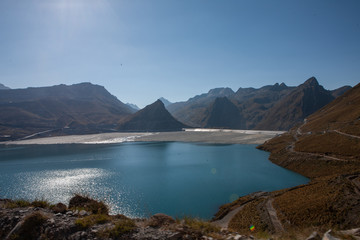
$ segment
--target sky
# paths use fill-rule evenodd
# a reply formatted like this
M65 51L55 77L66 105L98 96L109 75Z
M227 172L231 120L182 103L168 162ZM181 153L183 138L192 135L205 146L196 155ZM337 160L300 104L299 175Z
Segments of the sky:
M283 82L289 86L297 86L314 75L322 86L330 90L346 85L354 86L360 82L360 1L354 0L91 0L0 0L0 83L12 88L36 87L87 82L104 86L109 92L125 103L129 102L143 107L163 97L173 102L185 101L189 98L217 87L230 87L235 91L241 87L259 87Z

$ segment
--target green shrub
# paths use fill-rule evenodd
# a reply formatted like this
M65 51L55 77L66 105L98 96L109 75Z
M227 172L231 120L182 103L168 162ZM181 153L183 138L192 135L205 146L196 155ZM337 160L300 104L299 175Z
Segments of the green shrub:
M124 216L119 216L121 217L116 219L118 220L115 220L115 225L113 228L104 230L105 231L99 232L99 237L103 239L114 238L116 239L122 235L129 233L136 229L136 226L135 221Z
M14 208L23 207L27 207L31 206L31 203L29 201L22 199L17 199L19 200L15 200L13 201L11 200L6 203L6 208Z
M120 220L115 223L115 227L109 232L110 237L117 237L123 234L128 233L132 231L136 228L135 222L131 219L122 219L124 220Z
M96 215L92 215L77 219L75 222L76 225L80 227L85 229L90 227L96 224L103 224L108 222L111 220L110 216L102 214L94 214Z
M186 216L182 220L185 225L194 230L199 231L203 233L219 232L220 230L220 228L214 225L209 222L205 221L199 219Z
M50 203L46 200L36 200L38 199L34 200L31 204L31 206L43 208L48 208L50 207Z

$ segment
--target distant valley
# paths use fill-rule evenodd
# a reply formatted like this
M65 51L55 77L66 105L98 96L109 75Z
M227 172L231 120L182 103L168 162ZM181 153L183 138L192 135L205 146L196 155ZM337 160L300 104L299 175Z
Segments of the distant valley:
M178 131L185 127L240 129L287 130L301 122L308 116L352 88L349 85L330 91L323 88L313 76L297 87L288 87L284 83L265 86L259 89L251 88L240 88L235 92L229 88L220 88L212 89L207 93L195 96L184 102L172 103L162 98L140 110L133 104L125 104L107 91L104 87L88 83L21 89L10 89L0 84L0 141L46 136L110 132L117 131Z

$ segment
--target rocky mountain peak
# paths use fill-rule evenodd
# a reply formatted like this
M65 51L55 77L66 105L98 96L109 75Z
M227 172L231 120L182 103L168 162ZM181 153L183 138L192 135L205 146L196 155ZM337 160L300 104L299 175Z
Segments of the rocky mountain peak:
M163 102L159 98L158 100L142 109L130 116L120 123L118 129L121 131L171 131L180 130L183 128L187 127L187 126L178 121L167 111Z
M306 87L313 86L311 87L316 87L320 86L316 78L314 77L312 77L310 78L303 83L302 86Z

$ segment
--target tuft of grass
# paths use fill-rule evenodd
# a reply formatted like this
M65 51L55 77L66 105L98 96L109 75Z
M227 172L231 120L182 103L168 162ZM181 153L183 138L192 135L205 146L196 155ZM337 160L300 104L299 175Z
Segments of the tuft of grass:
M5 207L8 208L14 208L23 207L27 207L31 206L31 203L29 201L22 199L17 199L19 200L10 201L6 203Z
M51 204L46 200L42 199L43 200L36 200L38 199L34 200L35 201L31 202L31 206L43 208L50 208Z
M207 234L210 233L219 232L220 230L220 228L214 225L207 221L200 220L200 219L187 216L185 216L182 220L183 224L190 228L191 229L197 231L201 231L199 232Z
M101 238L115 238L115 239L121 236L122 235L129 233L135 230L136 229L136 225L134 220L130 219L125 217L126 218L119 218L119 219L115 221L115 225L113 228L109 229L106 230L100 233L99 234Z
M47 218L47 217L38 212L36 212L24 218L24 222L21 226L17 233L16 233L10 237L11 239L18 240L27 240L38 239L41 232L41 228L42 224L46 222Z
M104 202L95 200L87 196L83 196L78 194L74 194L76 195L70 199L69 204L69 208L78 209L84 209L84 210L92 212L94 214L103 214L108 215L109 211L109 209L108 207Z
M111 220L110 216L102 214L94 214L96 215L92 215L77 219L75 222L75 224L81 228L85 229L97 224L103 224L111 221Z

